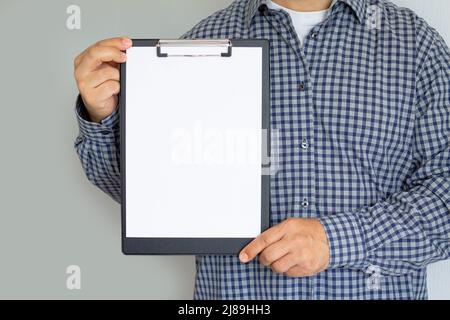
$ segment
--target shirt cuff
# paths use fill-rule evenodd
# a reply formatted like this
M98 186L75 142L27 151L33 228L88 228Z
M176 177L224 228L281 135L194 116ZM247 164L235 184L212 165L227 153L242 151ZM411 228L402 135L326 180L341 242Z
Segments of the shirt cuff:
M355 267L363 265L366 254L365 242L362 229L356 213L340 213L338 214L326 216L319 218L325 230L328 240L330 252L330 260L328 268L332 269L342 267Z
M75 110L79 126L80 137L83 137L100 142L110 143L116 141L116 136L118 135L119 125L119 107L110 115L99 123L94 122L90 121L86 108L81 97L82 96L78 96Z

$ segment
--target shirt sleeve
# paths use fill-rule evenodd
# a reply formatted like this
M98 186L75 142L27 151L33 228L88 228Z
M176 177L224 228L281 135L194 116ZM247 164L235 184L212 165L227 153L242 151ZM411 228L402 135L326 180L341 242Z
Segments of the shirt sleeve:
M403 275L423 268L430 263L450 258L450 52L443 39L437 35L428 56L418 72L416 87L416 118L412 153L414 161L413 168L401 191L391 195L385 200L359 210L334 214L320 218L328 237L330 248L330 268L344 267L362 269L368 272L375 267L384 275Z
M121 188L120 173L120 148L119 113L118 108L109 116L99 123L95 123L90 121L83 102L79 95L76 104L76 115L79 126L79 134L76 139L74 146L86 175L89 181L109 195L115 200L120 203L120 192Z

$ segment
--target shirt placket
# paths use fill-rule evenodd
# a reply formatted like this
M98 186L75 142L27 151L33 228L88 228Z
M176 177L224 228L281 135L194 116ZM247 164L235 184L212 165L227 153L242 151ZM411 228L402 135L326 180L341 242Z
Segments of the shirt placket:
M276 180L285 182L290 190L287 194L278 188L272 189L272 199L278 196L278 203L282 202L286 212L277 212L271 222L279 222L290 217L297 217L308 218L315 217L315 162L314 139L314 112L312 84L308 61L288 13L281 11L272 11L272 23L278 28L295 52L289 50L289 62L284 70L272 78L272 84L278 93L272 97L272 103L283 110L277 110L276 113L284 113L283 121L272 121L272 130L278 130L281 139L280 162L281 166L277 174ZM280 54L278 46L287 46L278 35L273 44L272 62L276 68L280 70ZM308 281L309 285L310 299L314 298L314 277L310 277ZM286 187L282 182L282 189ZM278 99L282 100L281 104Z
M313 96L314 94L314 71L315 57L320 54L321 44L321 29L323 29L323 23L313 28L305 40L302 45L296 34L289 16L282 20L285 26L291 35L290 40L292 47L298 49L297 54L299 58L297 67L300 69L296 76L292 75L292 79L298 83L298 90L292 90L290 93L296 98L291 100L298 102L293 109L291 116L294 123L298 123L298 134L294 134L287 148L290 150L286 153L292 156L293 168L296 173L294 176L295 181L293 205L293 216L313 218L318 217L314 209L315 205L315 151L314 147L315 129L315 108ZM316 299L316 285L320 285L320 277L314 276L309 278L310 286L310 299Z
M315 216L314 211L315 192L314 131L314 109L312 96L313 92L311 77L309 72L310 68L302 47L302 43L298 37L288 13L284 13L283 24L291 36L288 38L293 48L297 48L297 56L296 63L291 69L292 88L289 93L292 97L292 103L291 116L295 133L293 133L288 146L290 158L290 167L295 173L294 177L295 181L294 194L294 198L292 202L292 216L297 217L310 218Z
M316 118L315 104L313 96L314 84L318 83L315 77L315 69L314 67L318 65L320 55L323 54L322 49L324 44L322 40L326 39L324 32L325 30L324 25L330 21L333 17L331 14L325 21L312 29L306 38L302 50L302 56L305 61L305 65L309 66L307 69L309 81L311 85L310 95L308 101L310 108L310 119L312 126L312 133L311 134L313 137L316 129L314 125ZM323 280L320 274L310 277L310 298L315 300L318 298L317 293L317 289L323 285ZM315 211L314 218L319 217L318 211ZM310 174L314 177L315 170ZM334 10L335 11L340 9L335 7ZM319 156L316 153L315 156ZM315 178L312 180L315 181ZM313 188L315 188L314 184Z

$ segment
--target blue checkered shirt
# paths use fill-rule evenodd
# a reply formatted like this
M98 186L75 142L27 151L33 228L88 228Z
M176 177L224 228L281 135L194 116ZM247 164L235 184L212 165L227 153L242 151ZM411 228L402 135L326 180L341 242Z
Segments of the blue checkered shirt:
M271 126L281 134L280 171L271 177L271 225L292 217L318 218L324 226L330 245L330 262L327 270L311 277L292 278L275 273L256 262L241 264L236 256L222 255L196 257L197 274L194 297L200 299L427 299L426 265L450 257L450 51L438 33L408 9L400 8L385 0L341 0L335 2L327 19L313 29L302 47L288 13L282 10L270 10L270 20L289 42L291 49L257 10L262 0L238 0L200 22L182 38L264 38L270 40L271 86ZM120 202L119 136L117 111L99 124L89 122L83 104L79 98L77 108L80 132L75 145L88 179L116 200Z

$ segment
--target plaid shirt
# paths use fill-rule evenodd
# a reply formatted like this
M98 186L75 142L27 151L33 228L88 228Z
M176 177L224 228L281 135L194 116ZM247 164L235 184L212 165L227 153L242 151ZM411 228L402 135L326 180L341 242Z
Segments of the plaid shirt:
M281 138L280 170L271 177L271 223L276 224L290 217L318 218L322 222L330 243L330 263L327 270L311 277L293 278L277 274L255 262L241 264L236 256L197 256L196 299L427 299L426 265L450 257L450 51L438 33L408 9L400 8L385 0L340 0L335 2L328 19L313 29L302 47L288 14L284 11L270 10L272 22L292 46L288 46L258 11L261 0L238 0L198 23L184 38L266 38L271 42L271 127L279 131ZM85 171L90 181L120 202L120 189L118 117L117 111L99 124L87 122L83 104L78 100L77 109L80 132L75 145Z

